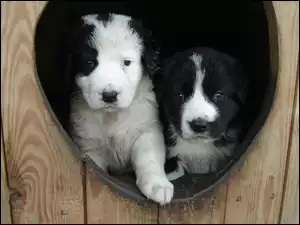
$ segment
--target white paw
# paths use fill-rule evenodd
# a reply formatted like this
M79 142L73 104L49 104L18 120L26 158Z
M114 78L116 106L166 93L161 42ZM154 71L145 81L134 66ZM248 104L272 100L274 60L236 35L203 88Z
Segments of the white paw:
M174 188L172 183L168 180L166 176L160 175L153 173L146 173L137 179L136 183L140 190L147 198L152 200L162 205L166 204L170 202L173 196Z

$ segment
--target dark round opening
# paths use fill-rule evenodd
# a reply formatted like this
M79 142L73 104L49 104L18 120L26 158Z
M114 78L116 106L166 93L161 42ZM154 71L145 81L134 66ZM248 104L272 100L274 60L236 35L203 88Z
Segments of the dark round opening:
M161 52L162 57L167 57L178 51L182 51L192 47L203 46L209 46L227 53L240 60L246 70L251 76L250 87L247 102L248 107L251 111L248 123L248 133L243 142L239 145L235 155L222 170L214 174L202 175L187 175L174 181L175 191L173 202L190 199L207 191L223 180L231 169L242 162L247 152L248 147L265 122L271 108L277 80L277 68L271 68L270 57L269 26L274 26L274 31L277 24L269 24L265 8L266 3L249 1L219 3L213 2L194 3L183 1L176 1L171 4L155 3L151 1L107 1L85 2L49 2L42 13L37 24L35 40L35 54L38 80L40 81L41 92L45 94L45 103L49 106L49 110L65 138L74 150L78 149L67 134L67 125L69 109L68 105L70 93L66 93L62 70L63 66L59 59L64 50L65 42L76 18L85 14L96 13L117 13L129 15L142 20L145 26L151 29L156 37L159 38L162 47ZM126 196L142 202L148 201L135 186L135 180L134 176L116 177L102 172L90 158L87 162L97 170L99 177L114 189ZM277 39L277 35L271 38Z

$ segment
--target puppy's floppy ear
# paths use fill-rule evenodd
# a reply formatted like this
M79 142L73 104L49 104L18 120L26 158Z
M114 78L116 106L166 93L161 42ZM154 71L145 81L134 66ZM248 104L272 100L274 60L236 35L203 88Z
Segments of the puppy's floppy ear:
M56 57L58 68L62 75L62 79L67 90L68 89L69 89L72 84L71 85L72 79L71 75L72 61L72 56L74 44L73 41L80 26L79 24L79 20L74 21L70 19L66 21L65 29L63 30L59 39L57 43L57 57Z
M68 88L72 88L73 86L73 78L72 74L73 62L73 56L75 49L76 44L76 40L80 31L82 27L82 22L81 20L77 20L75 24L72 27L72 29L67 36L65 46L67 50L66 54L65 61L64 78Z
M238 80L238 85L237 83L238 89L237 96L240 101L244 104L245 104L247 96L249 83L249 79L248 79L247 75L243 69L241 65L236 65L236 72L239 79Z
M171 71L170 71L175 63L172 57L168 57L163 60L160 61L155 73L154 72L153 79L154 89L156 96L157 102L159 103L165 100L162 98L164 97L166 89L166 85L168 82L168 78L171 73Z
M163 70L162 68L164 67L159 67L161 68L158 68L154 75L153 73L152 79L153 85L153 90L155 94L157 102L160 106L162 104L164 93L164 83Z
M238 60L232 57L227 55L227 59L230 66L230 74L232 77L236 82L237 92L236 96L238 101L244 105L247 97L249 82L249 78L247 75L247 74L241 64Z
M74 56L76 56L79 52L80 46L82 46L87 40L87 34L93 32L91 31L95 28L94 27L93 25L85 24L82 18L83 17L81 17L76 20L74 20L71 26L70 26L68 34L66 38L65 47L67 50L66 52L65 63L64 78L66 82L70 87L71 88L73 88L74 76Z
M145 48L142 59L143 64L150 76L153 76L159 68L160 54L160 50L159 45L157 41L153 36L151 32L149 31L147 36L146 37L144 42L145 44Z
M145 70L151 77L154 75L159 67L159 63L160 49L158 41L154 36L150 30L144 27L141 21L142 20L135 19L131 19L129 23L130 27L136 32L137 32L141 39L142 39L144 47L144 50L142 54L142 63Z

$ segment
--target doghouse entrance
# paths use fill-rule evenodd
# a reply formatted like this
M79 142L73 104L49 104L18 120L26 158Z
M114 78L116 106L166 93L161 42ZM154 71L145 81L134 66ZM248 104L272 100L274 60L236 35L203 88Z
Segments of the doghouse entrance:
M62 127L67 131L69 110L68 106L70 95L66 89L63 76L64 62L60 60L61 55L65 53L66 39L73 26L73 21L81 15L93 13L117 13L129 15L142 20L146 27L151 29L160 42L162 57L167 57L178 51L182 51L191 47L208 46L227 53L240 60L246 69L251 75L251 82L248 102L252 117L249 121L249 130L255 122L260 114L265 102L266 90L274 90L270 86L274 87L276 82L270 71L269 29L264 4L260 2L211 3L206 2L194 4L183 1L177 1L170 4L155 4L151 1L109 1L83 2L72 3L64 2L49 2L45 8L39 20L36 32L35 43L37 73L43 89L52 109ZM229 166L219 173L199 176L189 175L175 181L175 190L174 201L190 198L210 188L221 178L228 173L229 169L234 165L247 150L247 146L243 145L239 151L240 153ZM145 200L136 187L133 177L119 178L113 177L99 171L99 177L122 193L137 200ZM245 143L250 144L251 140ZM270 106L264 110L269 110Z

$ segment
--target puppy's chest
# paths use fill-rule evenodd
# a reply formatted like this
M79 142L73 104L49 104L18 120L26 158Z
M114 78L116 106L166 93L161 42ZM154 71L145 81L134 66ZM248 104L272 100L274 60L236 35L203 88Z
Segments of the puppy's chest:
M177 155L179 157L186 160L193 160L198 158L209 157L212 155L214 155L217 150L213 144L209 142L201 141L188 141L181 139L183 138L178 137L174 146L170 147L169 146L170 155L173 156Z
M124 113L104 112L106 113L92 114L86 116L85 123L77 129L77 133L79 133L82 138L98 140L100 146L105 150L120 152L124 154L131 149L134 142L141 134L143 130L145 130L148 124L143 118L139 118L136 114L135 118L131 113Z
M91 110L87 107L77 106L77 110L73 110L72 118L73 131L77 137L79 137L81 148L91 150L94 148L106 155L116 154L122 158L128 158L135 140L144 132L153 126L157 125L156 112L151 102L144 98L140 101L136 101L140 99L136 99L132 104L131 107L120 112L100 112ZM92 143L97 146L89 146Z
M192 141L187 141L182 139L178 136L175 146L169 148L169 156L177 156L179 160L178 163L184 167L188 172L197 173L205 173L209 172L215 168L216 164L216 160L221 157L220 153L216 147L211 142L207 142L202 140Z

